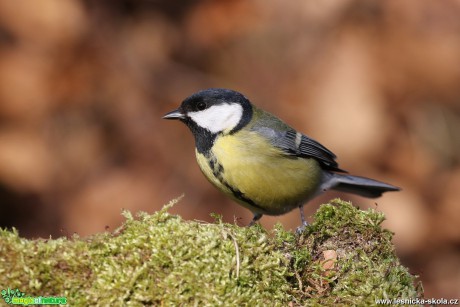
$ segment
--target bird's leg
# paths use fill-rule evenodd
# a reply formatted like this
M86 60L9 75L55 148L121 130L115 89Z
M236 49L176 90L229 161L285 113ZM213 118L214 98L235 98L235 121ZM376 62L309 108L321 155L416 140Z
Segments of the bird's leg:
M248 225L248 227L252 226L264 215L260 213L254 213L253 219L251 221Z
M296 229L296 233L299 234L304 230L307 225L308 227L308 222L306 220L304 214L303 205L300 205L299 207L301 220L302 224Z
M308 226L308 223L305 218L304 214L303 205L300 205L299 207L301 220L302 224L302 227Z

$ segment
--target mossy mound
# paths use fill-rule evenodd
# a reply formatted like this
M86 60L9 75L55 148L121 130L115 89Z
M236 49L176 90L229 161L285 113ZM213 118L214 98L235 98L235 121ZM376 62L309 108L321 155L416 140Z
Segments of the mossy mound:
M188 221L166 213L171 204L153 215L142 213L135 220L127 211L124 225L112 233L105 233L86 238L77 237L42 240L28 240L19 237L16 231L0 230L0 283L4 288L17 289L31 296L64 296L70 305L220 305L354 305L374 305L376 299L390 298L414 298L422 296L421 286L415 286L415 278L399 263L391 243L392 234L380 227L384 214L372 210L362 211L343 201L335 200L321 207L315 215L315 221L299 235L284 230L278 225L270 234L260 227L241 227L219 221L213 224Z

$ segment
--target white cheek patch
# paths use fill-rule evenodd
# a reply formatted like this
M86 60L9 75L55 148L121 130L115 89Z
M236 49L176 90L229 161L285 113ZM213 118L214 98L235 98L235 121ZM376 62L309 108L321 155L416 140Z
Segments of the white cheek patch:
M189 112L188 115L197 125L208 130L212 133L218 133L224 131L229 131L236 127L240 121L242 117L243 113L243 109L241 105L234 103L230 104L225 104L215 105L208 108L202 111L194 112Z

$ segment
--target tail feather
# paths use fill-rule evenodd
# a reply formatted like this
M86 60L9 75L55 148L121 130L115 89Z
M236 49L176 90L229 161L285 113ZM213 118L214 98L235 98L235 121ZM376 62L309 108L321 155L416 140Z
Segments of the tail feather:
M368 178L357 176L348 175L342 174L330 173L323 187L324 190L331 189L344 192L355 194L366 197L371 198L376 198L381 196L383 192L394 191L399 191L401 188L375 180Z

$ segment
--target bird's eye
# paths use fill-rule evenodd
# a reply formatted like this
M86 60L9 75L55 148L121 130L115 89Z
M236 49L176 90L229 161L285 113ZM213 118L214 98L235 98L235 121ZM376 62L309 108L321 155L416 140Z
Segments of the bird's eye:
M206 109L207 105L205 102L201 101L202 102L198 102L196 106L199 111L201 111L205 109Z

